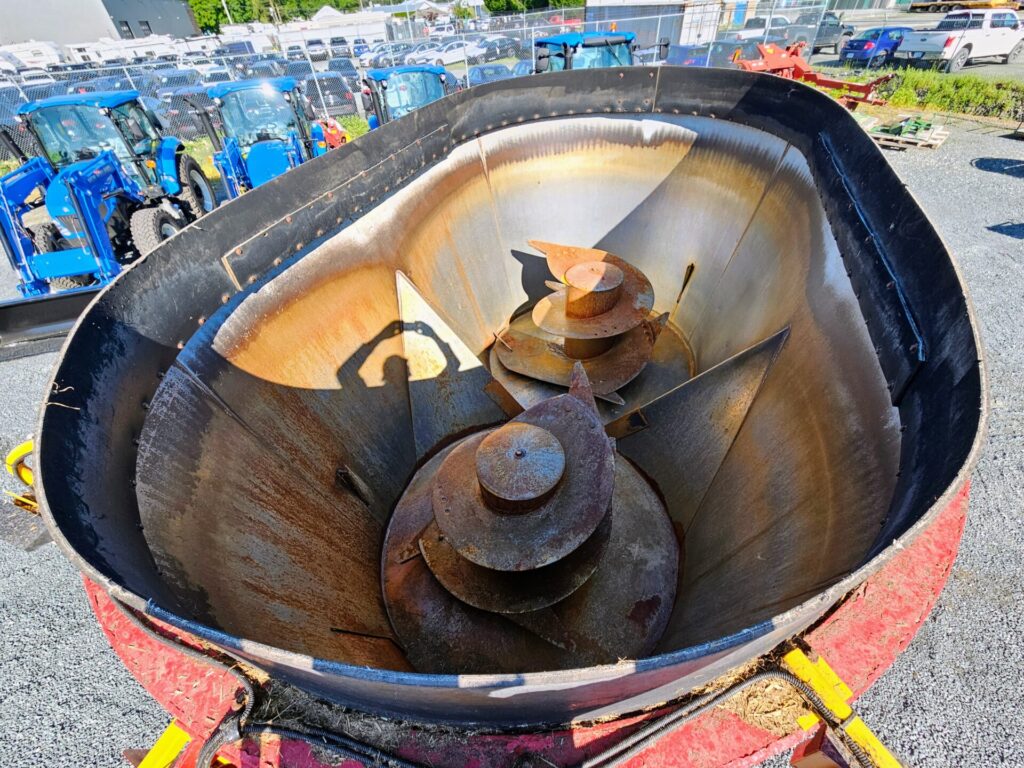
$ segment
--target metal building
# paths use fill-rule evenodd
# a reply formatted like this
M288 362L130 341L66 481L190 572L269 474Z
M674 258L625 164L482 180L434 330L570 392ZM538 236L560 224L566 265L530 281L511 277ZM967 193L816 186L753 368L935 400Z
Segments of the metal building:
M130 39L156 34L184 37L197 34L198 30L193 16L186 0L37 0L27 3L22 0L0 0L0 18L4 18L0 30L0 44L18 43L33 40L42 40L65 43L109 37Z

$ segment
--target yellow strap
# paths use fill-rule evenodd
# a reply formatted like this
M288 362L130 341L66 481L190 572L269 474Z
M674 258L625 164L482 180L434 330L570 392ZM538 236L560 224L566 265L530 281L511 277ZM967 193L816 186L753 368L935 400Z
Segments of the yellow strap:
M179 756L191 739L190 735L176 724L173 719L139 765L139 768L171 768Z
M794 649L783 657L784 664L793 674L811 687L822 700L836 721L844 724L843 729L847 736L867 753L877 768L903 768L898 760L890 753L861 719L855 715L848 702L853 693L831 668L823 658L819 657L816 662L812 662L800 649ZM820 720L815 714L807 714L798 719L800 724L806 731L815 726Z
M18 445L7 454L5 461L5 466L8 473L16 477L25 485L31 487L33 484L33 471L25 462L28 457L34 452L34 441L30 439Z

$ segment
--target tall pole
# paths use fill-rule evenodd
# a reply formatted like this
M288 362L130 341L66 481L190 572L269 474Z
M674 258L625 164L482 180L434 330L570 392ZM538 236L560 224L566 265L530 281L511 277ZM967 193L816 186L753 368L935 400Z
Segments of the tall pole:
M221 0L223 8L227 16L229 24L234 24L232 16L228 8L226 0Z

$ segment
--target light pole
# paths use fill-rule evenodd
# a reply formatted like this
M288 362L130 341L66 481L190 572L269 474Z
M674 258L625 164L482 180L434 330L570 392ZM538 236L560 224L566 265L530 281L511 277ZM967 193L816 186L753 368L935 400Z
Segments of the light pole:
M221 0L223 7L228 19L229 24L234 24L234 22L229 9L228 8L226 0Z

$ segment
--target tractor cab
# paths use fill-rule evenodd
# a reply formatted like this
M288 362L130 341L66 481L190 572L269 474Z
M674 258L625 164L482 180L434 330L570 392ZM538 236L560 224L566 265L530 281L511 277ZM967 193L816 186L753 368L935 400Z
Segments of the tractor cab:
M425 65L408 65L381 69L368 69L364 82L364 104L371 130L400 117L458 90L456 78L441 66Z
M81 94L55 97L24 104L17 113L36 140L46 159L58 173L74 168L77 164L95 159L104 151L111 151L124 170L148 198L162 196L160 171L170 171L169 175L174 177L173 169L161 168L163 142L174 144L177 140L163 137L158 120L135 91Z
M214 162L222 176L229 197L233 198L268 181L346 141L348 136L333 120L319 121L293 77L220 82L207 90L221 130L215 129L208 110L196 105L196 113L203 122L214 146Z
M556 35L535 40L535 68L538 73L549 71L633 66L636 48L634 32L576 32ZM661 43L667 47L667 39Z
M34 138L42 154L32 158L19 153L20 167L0 179L0 225L8 258L19 274L19 290L25 297L106 283L129 261L151 250L192 221L212 210L216 203L214 192L197 161L186 153L179 138L163 135L159 122L136 90L65 95L26 103L19 108L16 117Z

